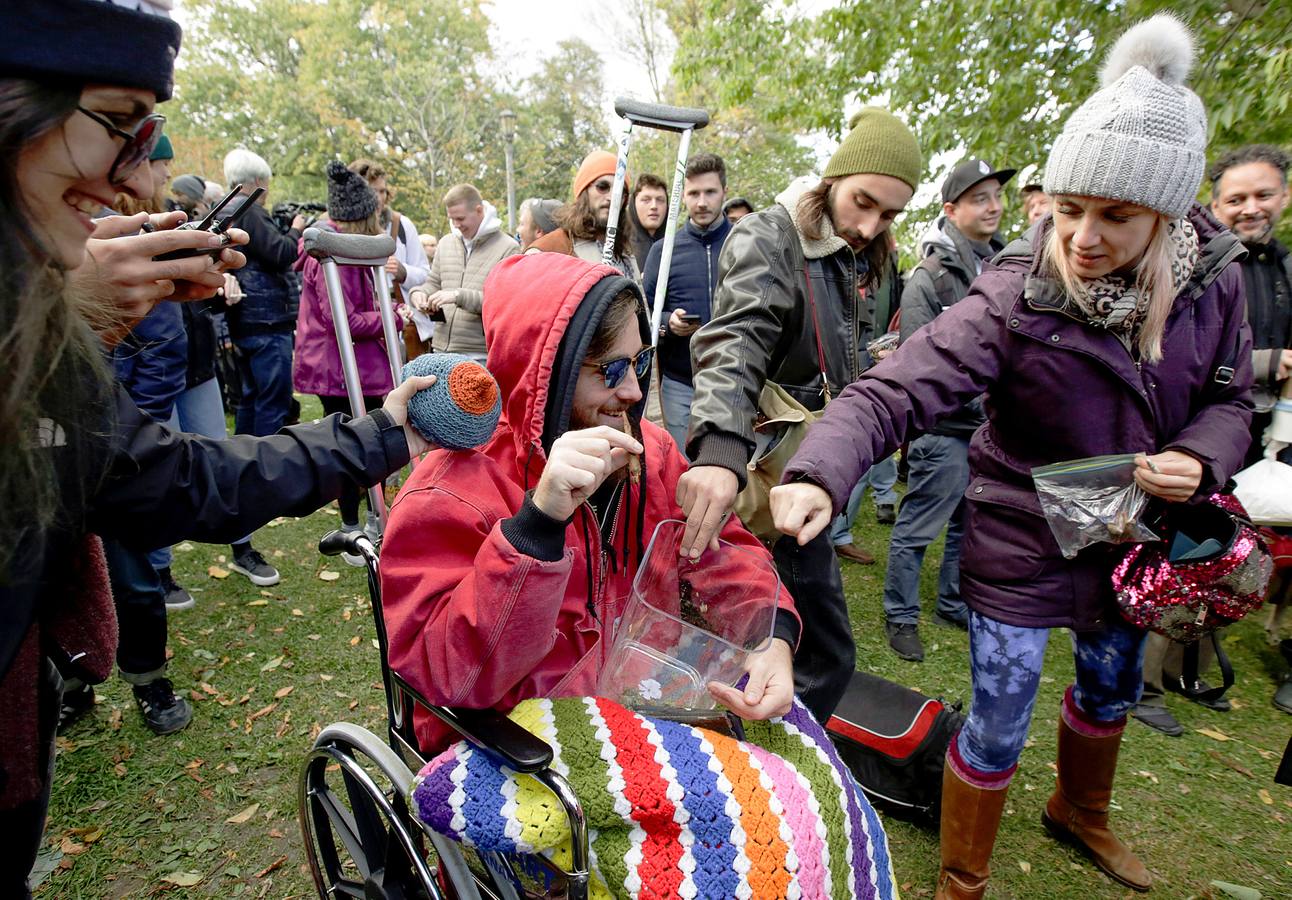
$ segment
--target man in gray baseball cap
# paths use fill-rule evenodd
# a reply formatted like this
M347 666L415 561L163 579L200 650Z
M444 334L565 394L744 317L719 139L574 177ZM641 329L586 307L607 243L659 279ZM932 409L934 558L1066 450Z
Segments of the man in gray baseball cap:
M947 533L933 621L943 625L966 628L968 614L959 589L959 547L962 530L963 496L969 481L968 452L970 435L985 421L979 398L910 443L907 457L909 464L908 489L893 528L883 598L889 645L898 656L909 661L923 661L924 651L918 628L920 613L920 574L926 549L946 527ZM921 236L921 261L908 280L901 298L900 334L903 341L965 296L984 262L1004 247L996 235L1002 213L1001 190L1015 172L1014 168L997 170L983 160L971 157L956 165L942 185L943 215Z

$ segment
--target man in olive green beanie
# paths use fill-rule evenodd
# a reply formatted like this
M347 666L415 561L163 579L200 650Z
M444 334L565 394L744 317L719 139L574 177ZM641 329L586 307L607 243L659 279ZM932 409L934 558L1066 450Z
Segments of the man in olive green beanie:
M819 410L862 373L861 349L871 336L870 316L858 288L869 288L884 271L890 253L889 226L911 199L924 166L918 142L908 127L886 110L870 107L859 112L819 180L793 183L771 207L743 217L728 236L718 261L719 282L712 301L713 318L693 336L691 344L695 391L686 448L694 464L680 479L677 498L688 518L682 553L696 559L710 544L746 483L751 459L765 451L769 435L754 432L765 382L774 381L807 410ZM836 556L827 530L803 547L785 536L774 541L772 551L785 588L793 596L802 619L802 635L778 635L797 645L795 657L796 691L818 719L824 723L845 691L855 666L855 650ZM865 551L854 551L853 560L867 562Z

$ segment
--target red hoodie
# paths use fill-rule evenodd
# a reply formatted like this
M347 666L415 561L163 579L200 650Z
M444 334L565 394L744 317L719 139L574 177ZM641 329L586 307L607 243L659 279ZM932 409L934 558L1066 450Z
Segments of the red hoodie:
M505 397L501 421L491 441L476 451L434 451L420 463L394 503L381 555L382 594L389 639L389 664L435 704L508 710L526 698L592 694L612 641L602 628L622 615L640 559L629 551L626 565L608 565L600 552L599 526L589 504L582 506L565 529L563 557L551 563L520 553L503 532L502 523L522 510L526 492L537 485L546 461L542 440L548 393L563 334L584 297L602 279L621 276L616 270L556 253L507 258L493 269L484 286L483 320L489 352L488 363ZM616 531L630 548L643 546L661 520L686 518L675 501L677 481L688 465L666 431L642 420L643 478L619 507ZM427 714L416 717L419 744L429 753L446 743L447 731ZM720 536L769 560L767 550L732 516ZM779 605L792 612L792 601L782 590Z

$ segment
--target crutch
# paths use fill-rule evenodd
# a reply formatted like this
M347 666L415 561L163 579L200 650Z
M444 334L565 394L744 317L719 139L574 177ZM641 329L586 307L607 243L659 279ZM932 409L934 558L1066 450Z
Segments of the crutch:
M648 103L625 98L616 98L614 106L616 113L625 119L625 125L619 142L618 155L602 261L611 265L620 210L622 206L629 148L632 130L635 125L681 134L668 210L659 274L652 303L651 333L653 344L658 344L664 300L666 294L684 174L693 131L709 125L709 115L705 110Z
M389 234L373 235L343 234L312 227L305 230L303 240L304 251L319 261L322 267L336 335L346 389L353 416L357 418L366 414L343 292L339 277L338 266L342 265L371 267L374 275L374 290L381 317L394 386L402 381L401 365L385 264L395 250L395 241ZM386 525L387 513L382 482L368 487L370 510L377 514L383 534Z

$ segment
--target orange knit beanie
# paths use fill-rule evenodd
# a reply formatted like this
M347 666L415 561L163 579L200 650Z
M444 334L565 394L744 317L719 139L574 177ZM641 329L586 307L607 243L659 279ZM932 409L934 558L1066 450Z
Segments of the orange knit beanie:
M586 188L602 176L614 177L617 165L617 159L616 155L607 151L597 150L587 155L582 162L574 179L572 198L577 199ZM624 189L627 194L631 189L631 184L626 172Z

